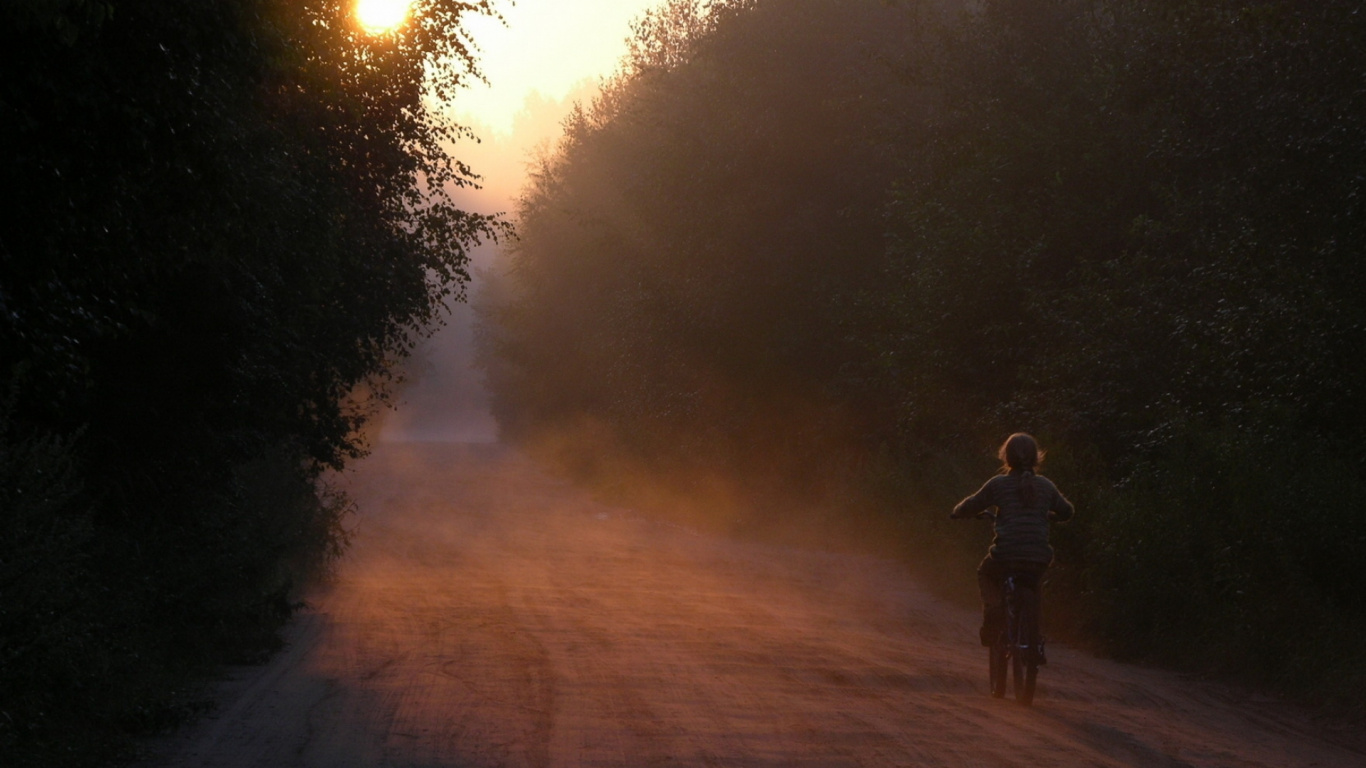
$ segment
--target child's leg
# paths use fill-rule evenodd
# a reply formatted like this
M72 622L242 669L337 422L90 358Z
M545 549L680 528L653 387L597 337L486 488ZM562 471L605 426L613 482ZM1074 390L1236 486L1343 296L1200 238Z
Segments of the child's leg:
M983 646L991 646L1003 629L1005 621L1001 582L1002 575L999 563L988 556L982 561L977 572L980 593L983 605L983 622L980 632L980 641Z

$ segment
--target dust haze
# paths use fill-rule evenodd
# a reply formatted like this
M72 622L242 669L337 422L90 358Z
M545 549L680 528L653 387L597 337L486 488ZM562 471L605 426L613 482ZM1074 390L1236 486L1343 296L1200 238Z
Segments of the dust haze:
M1360 735L1330 731L1262 696L1098 659L1064 648L1053 649L1034 709L988 696L985 652L975 646L976 611L937 599L893 560L746 541L674 525L596 499L500 444L382 442L345 482L363 512L361 534L332 586L309 597L312 608L291 626L287 650L266 666L238 669L220 688L221 710L183 736L161 744L147 768L433 766L540 768L548 766L1058 766L1188 765L1251 768L1361 765Z

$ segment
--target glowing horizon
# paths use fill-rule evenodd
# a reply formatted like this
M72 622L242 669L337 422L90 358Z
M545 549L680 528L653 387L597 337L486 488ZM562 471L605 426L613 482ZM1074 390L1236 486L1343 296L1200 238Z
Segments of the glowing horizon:
M586 81L594 82L611 74L624 54L631 21L663 0L516 0L495 5L506 21L475 15L465 17L466 30L478 49L476 58L489 84L473 82L446 107L464 121L481 124L500 134L510 134L516 116L533 93L552 101L562 100Z

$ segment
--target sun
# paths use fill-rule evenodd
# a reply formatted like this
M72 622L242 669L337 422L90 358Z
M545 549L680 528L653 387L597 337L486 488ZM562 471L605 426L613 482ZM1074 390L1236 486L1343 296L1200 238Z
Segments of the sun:
M363 28L370 33L381 33L394 29L404 22L408 14L411 0L358 0L355 11L357 19Z

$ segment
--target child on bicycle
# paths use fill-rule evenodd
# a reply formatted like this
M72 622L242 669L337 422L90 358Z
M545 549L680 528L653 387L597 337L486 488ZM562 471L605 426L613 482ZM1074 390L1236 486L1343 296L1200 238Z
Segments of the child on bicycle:
M1006 573L1015 573L1033 586L1035 595L1039 594L1038 581L1053 560L1053 550L1049 543L1049 525L1051 521L1064 522L1073 516L1074 508L1050 480L1036 473L1045 455L1033 437L1024 433L1014 433L1002 445L997 453L1003 464L1001 473L987 481L976 493L957 504L950 517L960 519L978 516L995 506L993 543L977 571L983 607L983 625L980 631L981 645L990 646L1003 629L1005 620L1001 583Z

